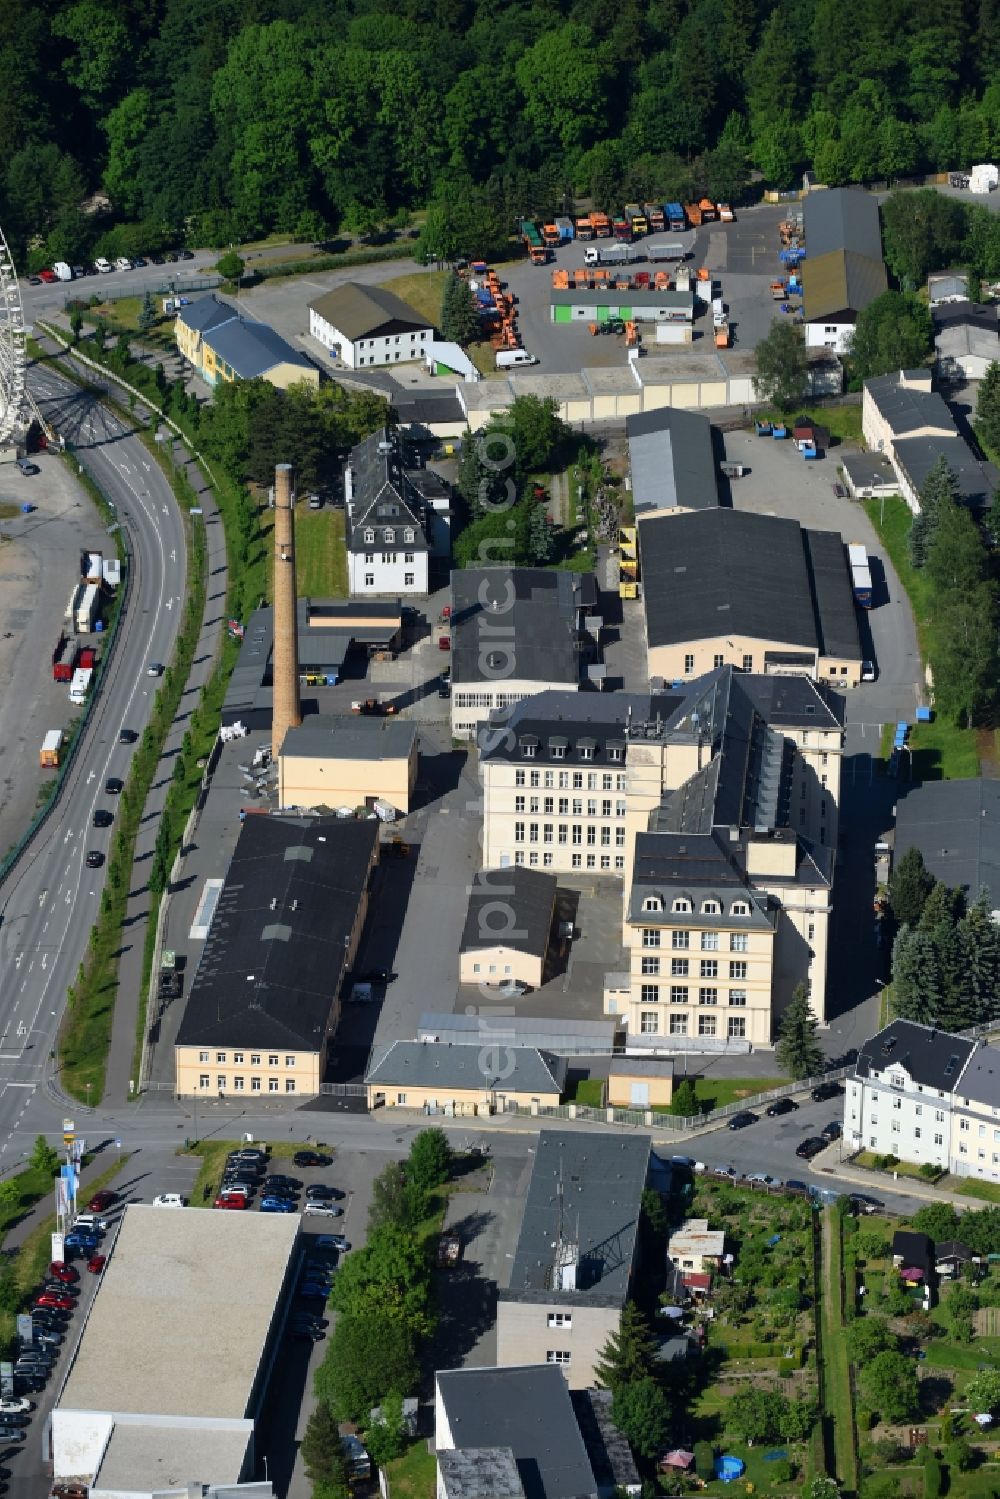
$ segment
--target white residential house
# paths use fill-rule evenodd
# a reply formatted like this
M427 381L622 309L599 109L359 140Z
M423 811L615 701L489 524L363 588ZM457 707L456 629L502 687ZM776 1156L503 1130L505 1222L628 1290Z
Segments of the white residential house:
M851 1149L893 1156L914 1164L930 1163L947 1170L952 1156L952 1130L959 1099L965 1087L964 1076L977 1045L973 1041L911 1021L895 1020L866 1043L859 1052L854 1075L846 1085L843 1128L845 1144ZM996 1147L1000 1158L1000 1141Z
M379 367L424 360L433 338L434 329L428 321L393 293L381 287L348 282L309 303L309 332L330 354L351 369Z
M382 428L352 450L345 472L346 539L350 596L354 597L424 595L428 594L430 564L434 557L447 557L450 550L450 490L442 477L420 465L404 434L397 428Z

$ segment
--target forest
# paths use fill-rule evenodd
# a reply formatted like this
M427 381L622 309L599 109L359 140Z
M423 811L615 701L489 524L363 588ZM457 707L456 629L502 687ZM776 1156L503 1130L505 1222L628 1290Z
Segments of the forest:
M37 261L156 249L179 238L220 246L276 231L310 239L409 226L413 213L429 211L424 234L441 245L479 234L485 252L506 238L520 213L548 214L584 197L610 208L629 198L686 198L694 189L738 201L751 182L787 189L807 167L831 185L962 167L1000 154L1000 0L619 0L324 0L47 0L7 0L0 10L4 84L0 101L0 222L16 254Z

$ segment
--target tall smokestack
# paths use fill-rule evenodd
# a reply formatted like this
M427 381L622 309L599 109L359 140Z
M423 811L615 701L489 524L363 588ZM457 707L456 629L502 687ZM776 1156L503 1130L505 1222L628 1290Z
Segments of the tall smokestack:
M275 531L272 756L277 759L287 730L301 723L297 634L297 601L294 542L294 514L292 506L292 465L278 464L275 471Z

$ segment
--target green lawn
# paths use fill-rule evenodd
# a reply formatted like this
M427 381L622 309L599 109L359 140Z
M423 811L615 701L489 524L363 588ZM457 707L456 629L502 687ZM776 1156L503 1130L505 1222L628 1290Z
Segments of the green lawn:
M706 1112L740 1100L766 1092L787 1082L788 1078L768 1077L742 1079L736 1078L699 1078L694 1079L696 1095L699 1103ZM675 1076L675 1086L680 1079Z
M860 403L856 405L849 404L813 407L804 407L794 411L793 416L804 415L830 432L832 447L844 441L848 441L860 443L862 436L862 407ZM774 410L768 410L759 414L764 418L774 421L788 420Z
M990 1203L1000 1203L1000 1185L974 1180L965 1180L956 1189L959 1194L972 1197Z
M876 1166L877 1155L869 1151L862 1151L854 1159L856 1164L870 1170L882 1171L886 1174L896 1173L899 1175L933 1183L937 1178L928 1176L915 1164L903 1161L898 1162L892 1166Z
M582 1079L577 1084L576 1091L572 1101L578 1104L594 1108L599 1108L603 1105L604 1091L603 1079L595 1078L593 1079Z
M318 511L309 510L307 497L295 505L296 580L299 596L315 598L346 598L348 590L347 557L345 543L345 514L344 510L325 507ZM270 512L265 512L262 519L262 531L266 556L266 585L268 598L273 598L273 520Z
M434 1499L436 1488L436 1458L428 1449L425 1441L415 1441L403 1456L389 1463L386 1470L389 1489L393 1499Z
M922 659L926 662L932 634L933 593L926 575L911 566L907 541L913 517L906 503L900 498L864 501L868 516L883 542L909 598L914 616ZM980 772L975 730L959 728L936 717L932 723L914 725L909 736L912 749L912 775L915 780L975 778Z

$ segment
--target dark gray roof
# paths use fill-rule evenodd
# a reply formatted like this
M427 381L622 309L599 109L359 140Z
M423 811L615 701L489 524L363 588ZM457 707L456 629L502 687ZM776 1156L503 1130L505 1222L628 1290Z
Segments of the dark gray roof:
M595 1388L571 1391L571 1401L600 1493L609 1496L616 1490L620 1491L628 1487L638 1487L640 1479L629 1443L612 1419L611 1410L613 1396L610 1390Z
M721 508L673 516L654 517L640 524L639 533L648 648L671 645L734 634L780 642L814 652L820 647L801 529L795 520Z
M928 1273L934 1262L934 1244L930 1236L922 1232L903 1229L895 1230L892 1242L891 1251L894 1257L900 1257L902 1261L902 1268L917 1267Z
M926 428L946 436L953 435L956 429L954 419L939 392L904 385L896 373L865 380L865 389L896 439Z
M973 510L982 510L990 505L1000 478L992 465L977 459L963 438L956 433L950 436L930 435L897 439L892 447L896 461L916 491L921 492L937 462L943 457L956 476L960 499Z
M315 367L305 354L293 347L268 325L239 316L212 329L203 336L218 357L231 367L241 379L252 379L262 376L279 364L289 364L311 372Z
M480 756L485 760L522 760L522 744L537 741L535 763L554 763L556 758L567 767L585 763L580 754L581 747L588 749L587 763L599 768L617 764L623 769L627 736L665 737L690 698L688 690L653 694L621 693L577 693L551 690L537 693L501 713L480 734ZM497 732L501 723L507 732Z
M487 1047L480 1041L467 1045L397 1040L366 1075L367 1084L395 1087L440 1088L444 1093L473 1090L534 1095L561 1093L565 1081L566 1065L564 1059L532 1047L502 1047L502 1063L494 1049Z
M814 258L837 250L847 250L882 261L882 249L877 199L860 188L836 188L811 192L805 198L803 208L803 223L808 259Z
M209 329L227 322L236 315L234 307L217 296L212 292L181 309L177 315L179 321L192 330L204 333Z
M506 1015L504 1019L504 1039L514 1046L530 1046L559 1055L609 1055L613 1052L617 1023L613 1017L597 1020L575 1018L563 1020L543 1017ZM425 1012L420 1015L416 1040L433 1039L463 1044L481 1040L483 1019L474 1009L472 1013Z
M411 472L414 455L399 429L383 427L352 449L350 459L353 487L349 516L350 531L348 542L351 551L372 554L389 546L399 550L427 551L428 547L428 509L426 499L419 486L421 471ZM409 527L414 531L413 540L403 540L403 529ZM392 542L384 535L387 528L392 532ZM373 538L365 540L366 530Z
M854 322L858 313L887 290L887 277L882 260L847 250L835 250L814 258L811 254L801 267L804 318L810 322L828 320L834 323Z
M955 326L975 328L988 333L997 334L1000 329L1000 308L995 304L979 304L966 300L955 302L942 303L931 309L935 329L940 330Z
M832 732L843 727L845 720L845 700L842 695L822 684L818 684L805 678L736 674L741 690L747 694L758 711L770 725L788 728L813 728Z
M393 718L313 715L304 719L301 725L288 730L283 741L281 752L283 756L310 758L363 759L375 761L408 758L417 738L417 726L412 722Z
M674 1061L668 1057L642 1057L626 1055L612 1057L609 1067L609 1076L631 1076L672 1077L674 1072Z
M860 661L862 654L855 604L845 545L839 533L805 529L802 534L807 566L809 571L819 628L821 654Z
M694 293L681 291L635 289L619 290L612 283L594 288L552 289L549 294L551 303L557 306L599 306L660 308L676 311L693 311Z
M697 413L668 407L657 411L629 416L626 420L634 510L639 520L645 510L677 506L690 510L712 508L719 506L718 476L713 449L711 421Z
M436 1372L435 1380L455 1448L507 1447L513 1452L527 1499L598 1499L595 1479L573 1410L565 1377L557 1365L470 1368ZM439 1451L444 1433L437 1432Z
M352 342L360 338L398 331L431 328L432 324L392 292L380 286L349 282L320 296L309 303L309 308Z
M597 602L594 577L558 569L487 567L452 571L452 679L454 687L487 681L499 685L504 680L523 680L548 684L580 683L593 652L582 628L582 617Z
M378 822L317 818L306 821L263 816L248 818L242 827L180 1026L176 1044L321 1049L343 976L347 940L354 929L378 842Z
M509 1447L482 1447L459 1450L438 1450L436 1455L439 1473L448 1499L520 1499L524 1491L514 1454Z
M919 847L929 872L952 888L963 888L973 900L984 886L990 893L992 909L1000 910L1000 782L988 779L938 781L914 784L902 788L896 809L895 862L912 846Z
M894 1064L902 1067L917 1084L949 1094L955 1091L975 1044L951 1033L906 1020L894 1020L861 1047L856 1064L856 1076L867 1079L875 1073L885 1074Z
M543 1129L539 1136L508 1288L500 1292L500 1300L583 1303L612 1307L623 1305L631 1285L641 1198L648 1174L650 1139L645 1134L618 1138L596 1132ZM576 1245L576 1290L558 1290L553 1287L553 1242L557 1239L560 1225L559 1183L563 1193L561 1214L564 1245Z
M846 454L839 460L854 487L859 490L871 487L891 487L894 492L898 492L898 481L888 457L883 453L858 453Z
M963 1100L985 1105L993 1109L1000 1108L1000 1050L984 1043L977 1048L962 1075L958 1092Z
M974 1257L972 1249L960 1240L936 1240L935 1247L935 1260L939 1262L946 1259L954 1259L968 1261Z
M557 889L556 876L519 866L502 869L478 873L470 889L468 911L459 951L467 953L502 945L525 953L545 958Z

